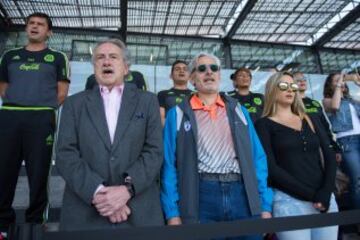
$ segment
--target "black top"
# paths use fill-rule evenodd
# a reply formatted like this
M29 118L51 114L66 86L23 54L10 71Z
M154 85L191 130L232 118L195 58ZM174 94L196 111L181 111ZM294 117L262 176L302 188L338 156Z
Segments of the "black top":
M146 91L147 91L147 87L145 79L142 73L137 71L130 71L125 80L125 82L132 83L136 85L138 89L140 89Z
M323 140L323 132L320 133L318 127L315 128L318 135L313 132L305 119L302 122L302 129L299 131L276 122L268 118L261 118L255 123L257 132L267 155L269 176L268 177L269 185L278 189L296 198L307 201L316 202L321 202L327 209L328 207L331 193L334 187L336 165L335 160L335 154L329 146L329 140L325 137ZM324 169L322 166L320 154L320 145L324 156Z
M90 90L94 88L94 87L98 85L97 80L96 82L95 74L91 74L87 79L85 87L85 90Z
M59 51L54 50L50 48L46 48L40 51L27 51L24 46L5 52L0 63L0 81L9 83L2 102L6 105L28 106L37 107L47 107L58 108L57 90L57 85L58 81L69 81L69 65L68 60L65 54Z
M258 93L253 93L251 92L247 95L241 95L236 91L235 90L227 93L227 95L228 95L238 100L240 103L242 105L247 109L253 122L254 123L257 119L261 118L262 113L264 104L264 97L262 94Z
M190 96L192 92L190 89L183 90L172 88L171 89L160 91L158 94L158 98L160 106L161 107L165 108L165 109L166 114L168 110L178 104L181 103L186 96Z
M302 99L305 107L305 112L309 115L319 118L319 119L321 123L328 135L331 140L331 144L334 149L336 152L341 153L342 151L341 147L339 145L334 139L329 123L326 118L322 108L321 104L317 101L308 97L306 97Z

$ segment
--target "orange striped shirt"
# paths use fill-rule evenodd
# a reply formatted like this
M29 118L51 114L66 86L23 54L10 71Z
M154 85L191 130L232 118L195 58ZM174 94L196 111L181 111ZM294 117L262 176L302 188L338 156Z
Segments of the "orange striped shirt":
M209 173L239 173L240 171L239 165L234 148L233 140L224 102L223 101L220 96L218 96L215 103L209 106L205 106L199 97L198 98L195 94L190 100L191 107L194 111L198 128L198 140L197 144L198 148L198 169L201 174L202 172Z

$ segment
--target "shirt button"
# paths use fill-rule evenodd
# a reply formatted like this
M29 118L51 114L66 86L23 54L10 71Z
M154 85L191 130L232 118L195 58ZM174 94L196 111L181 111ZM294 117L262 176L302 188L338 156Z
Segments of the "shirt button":
M113 161L115 160L115 157L111 157L110 160Z

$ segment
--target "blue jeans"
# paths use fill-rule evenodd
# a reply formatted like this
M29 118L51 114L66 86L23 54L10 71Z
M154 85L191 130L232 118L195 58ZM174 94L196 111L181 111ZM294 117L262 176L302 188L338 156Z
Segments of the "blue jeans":
M281 191L274 189L273 212L273 217L280 217L295 216L315 214L319 214L321 212L314 208L312 202L304 201L295 198ZM330 226L326 227L307 229L303 229L290 231L280 232L276 233L279 240L336 240L338 236L338 226ZM338 208L335 199L334 195L332 194L329 208L328 212L338 212Z
M360 135L354 135L340 138L339 137L338 141L343 148L343 155L342 153L343 161L341 162L341 166L346 174L350 177L350 185L349 187L352 204L352 208L360 209Z
M231 221L236 220L253 218L250 212L244 186L241 182L228 182L210 181L200 180L199 193L199 217L200 223L207 223L223 221ZM263 237L253 235L255 236L245 236L233 238L225 238L235 240L235 239L248 240L259 240Z

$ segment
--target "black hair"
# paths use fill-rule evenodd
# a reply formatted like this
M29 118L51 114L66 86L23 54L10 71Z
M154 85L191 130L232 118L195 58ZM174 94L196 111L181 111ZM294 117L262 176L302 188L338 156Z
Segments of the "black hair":
M334 93L334 88L332 84L333 79L335 75L342 74L339 72L335 72L337 73L332 73L328 75L325 81L323 91L323 97L326 98L332 98L332 97ZM349 89L346 83L345 82L344 88L345 86L345 92L344 90L343 95L345 98L349 98L350 96Z
M52 30L52 22L51 18L47 14L40 12L36 12L31 14L26 17L26 25L27 25L29 21L32 17L36 17L43 18L46 20L48 27L49 30Z
M252 75L250 70L248 68L244 67L241 67L237 69L230 77L231 80L235 80L236 79L236 75L240 72L245 72L249 75L250 79L252 79Z
M188 63L186 61L182 60L176 60L172 65L171 70L171 74L173 72L176 65L180 63L183 64L185 64L187 67Z

